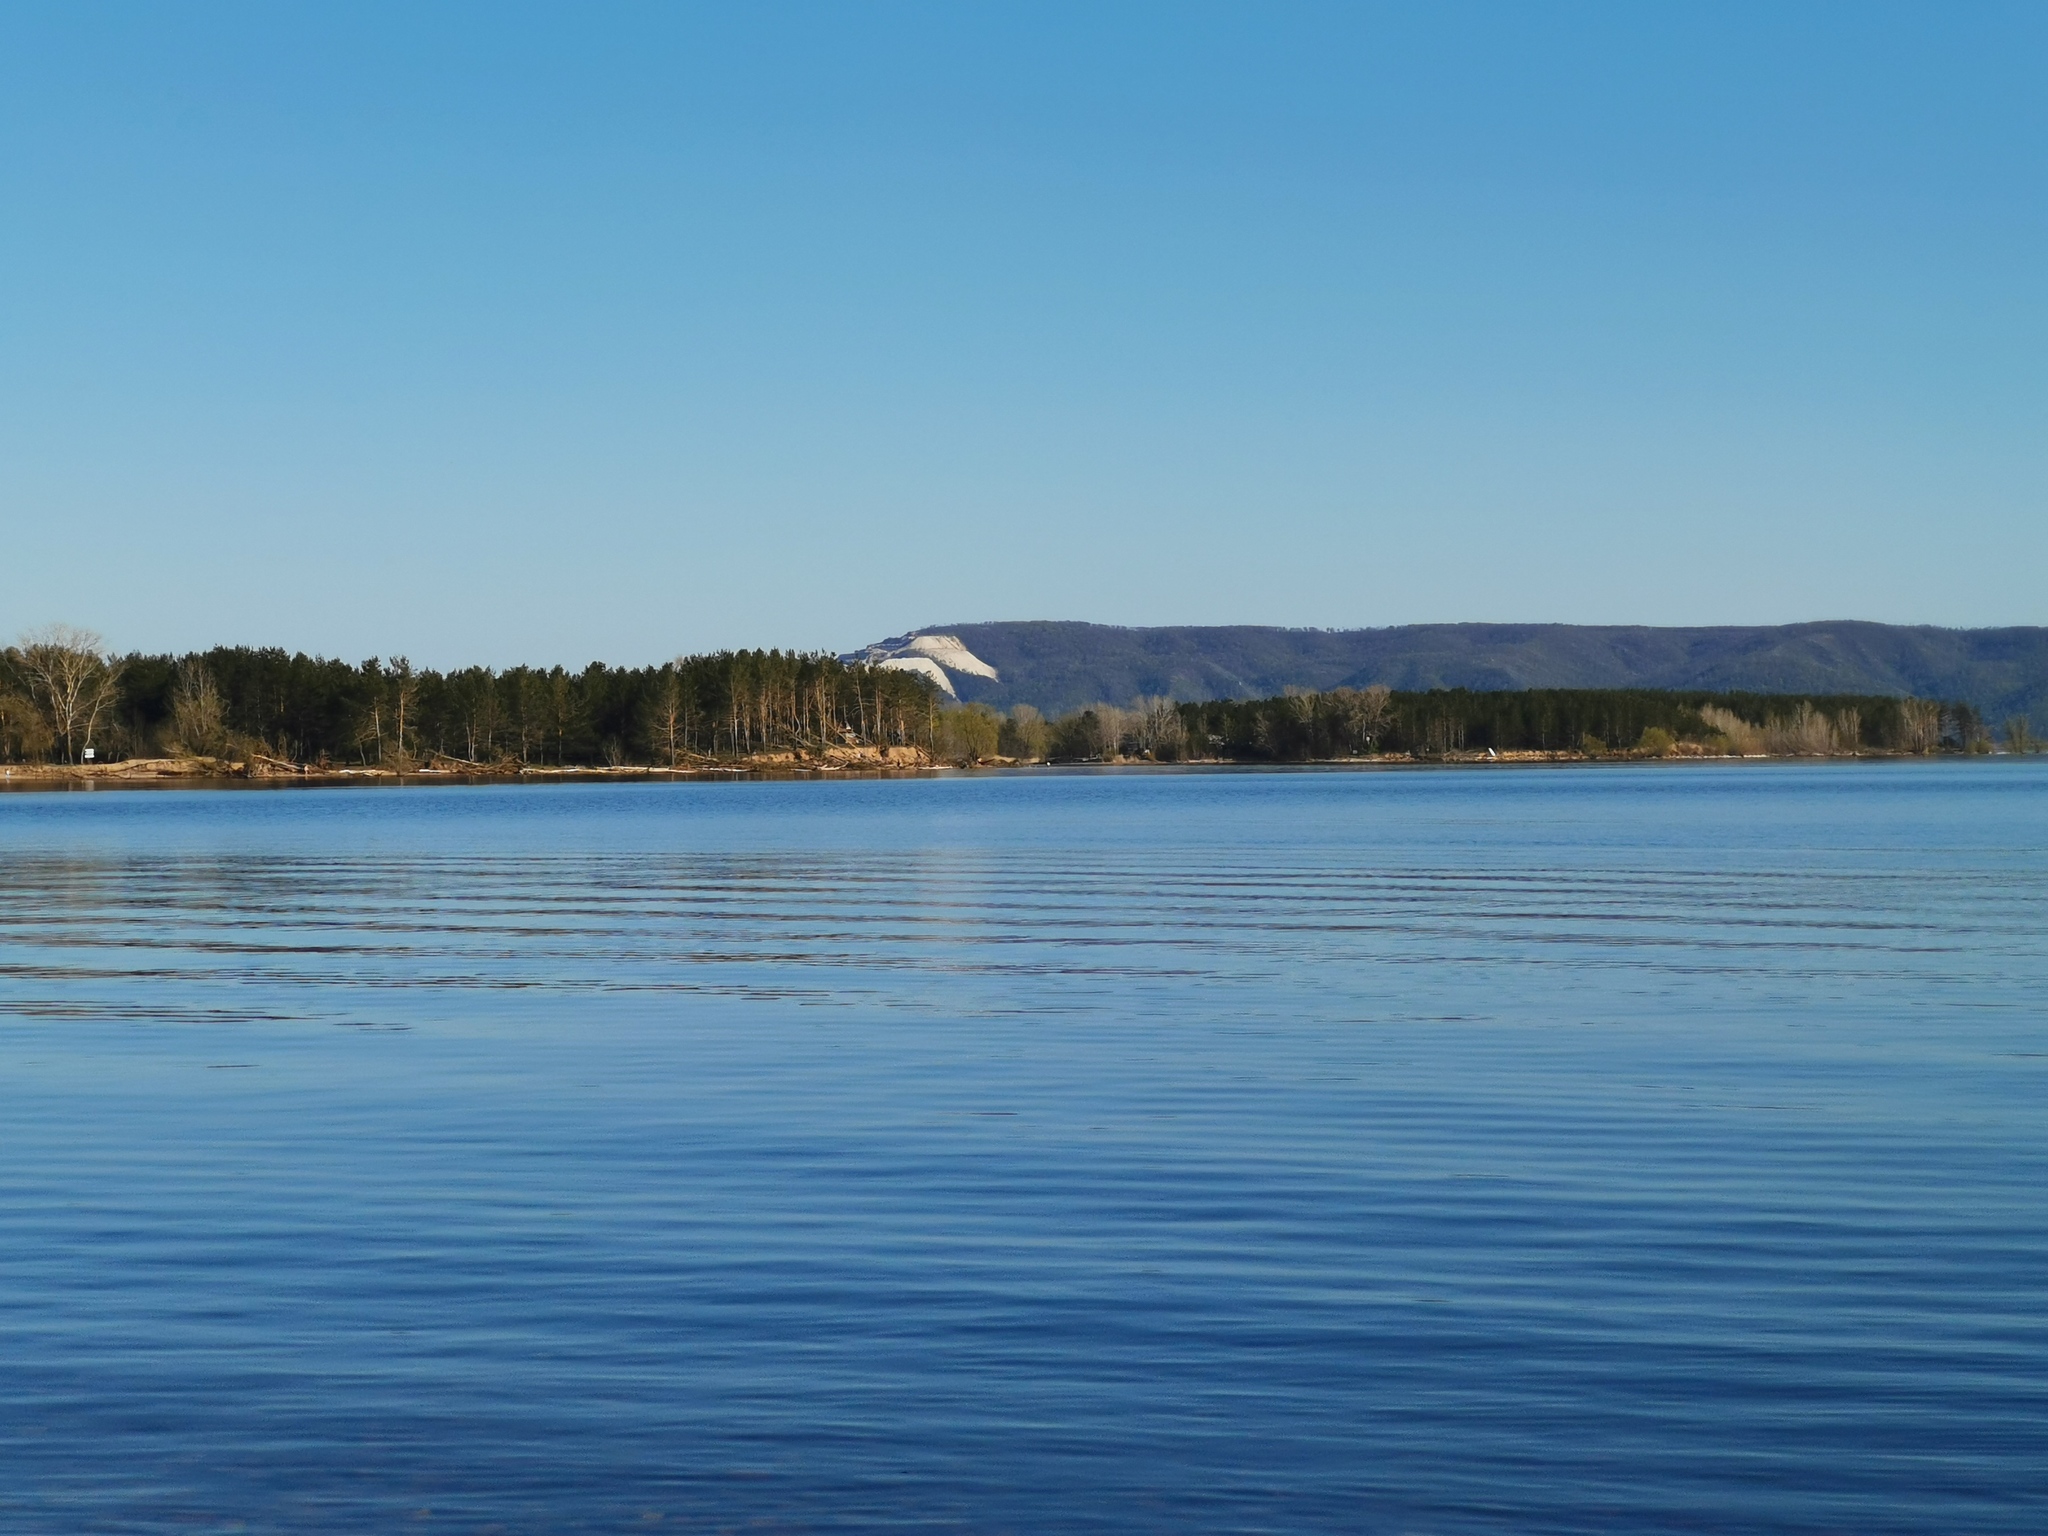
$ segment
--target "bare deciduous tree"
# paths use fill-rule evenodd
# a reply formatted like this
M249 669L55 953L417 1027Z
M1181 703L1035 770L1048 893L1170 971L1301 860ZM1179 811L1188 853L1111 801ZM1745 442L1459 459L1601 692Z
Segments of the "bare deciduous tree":
M1860 752L1862 735L1861 712L1854 708L1845 708L1834 717L1834 751L1840 754L1856 755Z
M1360 691L1360 723L1367 749L1372 750L1389 725L1392 709L1392 690L1388 685L1375 683Z
M1900 702L1901 750L1914 753L1930 753L1939 745L1941 730L1941 710L1933 701L1909 698Z
M1152 696L1139 698L1134 705L1135 723L1135 744L1141 753L1159 761L1177 760L1183 753L1184 729L1179 711L1169 696Z
M361 758L365 763L371 762L370 751L374 746L377 761L381 763L383 755L382 698L373 696L369 704L360 715L354 737L354 743Z
M59 623L25 634L15 662L67 763L78 761L83 750L92 744L93 730L116 701L122 664L107 654L99 634Z
M1773 715L1766 722L1764 733L1767 752L1780 756L1828 756L1834 748L1835 734L1833 726L1827 716L1813 707L1810 701L1800 700L1788 715Z
M1323 696L1332 733L1344 750L1372 752L1386 729L1391 711L1391 689L1383 684L1373 684L1364 689L1338 688Z
M1764 731L1758 727L1729 710L1718 706L1706 705L1698 712L1708 730L1721 738L1727 752L1739 756L1757 756L1765 753Z
M388 668L393 709L396 750L393 765L400 773L409 767L411 761L407 747L407 714L412 712L419 696L420 680L407 657L401 656L393 659Z
M490 759L495 752L501 724L497 678L491 668L479 666L468 669L454 677L451 693L464 735L466 760L473 762L482 762Z
M215 681L206 666L195 657L180 664L172 700L172 729L178 747L187 753L197 756L218 756L227 746L225 707Z
M651 745L664 754L668 765L673 768L679 760L683 745L686 718L685 699L677 668L673 666L664 667L656 684L650 706L649 736Z

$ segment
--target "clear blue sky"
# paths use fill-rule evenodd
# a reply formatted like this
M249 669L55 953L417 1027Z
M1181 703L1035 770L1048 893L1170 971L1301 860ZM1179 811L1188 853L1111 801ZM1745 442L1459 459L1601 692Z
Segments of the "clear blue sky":
M64 618L144 649L242 641L435 662L637 660L732 643L844 647L922 623L1016 617L1356 626L1425 620L2048 623L2048 6L1105 5L1070 6L44 5L0 8L0 629Z

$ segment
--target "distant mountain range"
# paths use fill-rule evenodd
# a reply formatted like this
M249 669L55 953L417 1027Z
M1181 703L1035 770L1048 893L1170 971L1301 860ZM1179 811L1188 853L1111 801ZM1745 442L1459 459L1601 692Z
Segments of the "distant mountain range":
M1800 693L1885 693L1970 702L1994 722L2021 713L2048 729L2048 628L1950 629L1841 620L1778 626L1657 627L1466 623L1333 631L1249 626L1131 628L1073 622L1023 621L936 626L884 641L847 656L920 671L963 699L1003 707L1028 702L1051 716L1101 700L1121 704L1141 695L1169 695L1180 700L1266 697L1295 686L1319 690L1382 683L1398 689L1450 688L1635 687Z

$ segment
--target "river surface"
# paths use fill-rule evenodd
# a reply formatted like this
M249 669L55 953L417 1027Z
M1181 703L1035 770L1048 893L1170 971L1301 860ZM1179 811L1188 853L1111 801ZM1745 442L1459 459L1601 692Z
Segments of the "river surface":
M1998 759L1963 763L1597 767L1502 771L1073 773L870 782L0 795L0 1528L9 1532L772 1531L1267 1532L2039 1532L2048 1529L2048 764Z

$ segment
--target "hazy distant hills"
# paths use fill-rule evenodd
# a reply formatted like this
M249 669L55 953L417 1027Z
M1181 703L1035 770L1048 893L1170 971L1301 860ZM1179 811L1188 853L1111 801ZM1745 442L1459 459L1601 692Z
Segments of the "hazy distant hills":
M1315 689L1383 683L1396 688L1658 687L1793 692L1893 693L1969 701L1994 722L2019 712L2048 727L2048 627L1958 630L1842 620L1766 627L1680 627L1481 624L1420 625L1341 631L1248 626L1131 628L1070 622L1030 621L933 626L912 635L952 637L997 676L947 669L958 696L1003 707L1026 702L1052 714L1097 701L1123 703L1138 695L1168 694L1183 700L1271 696L1292 685ZM917 649L946 660L944 645Z

